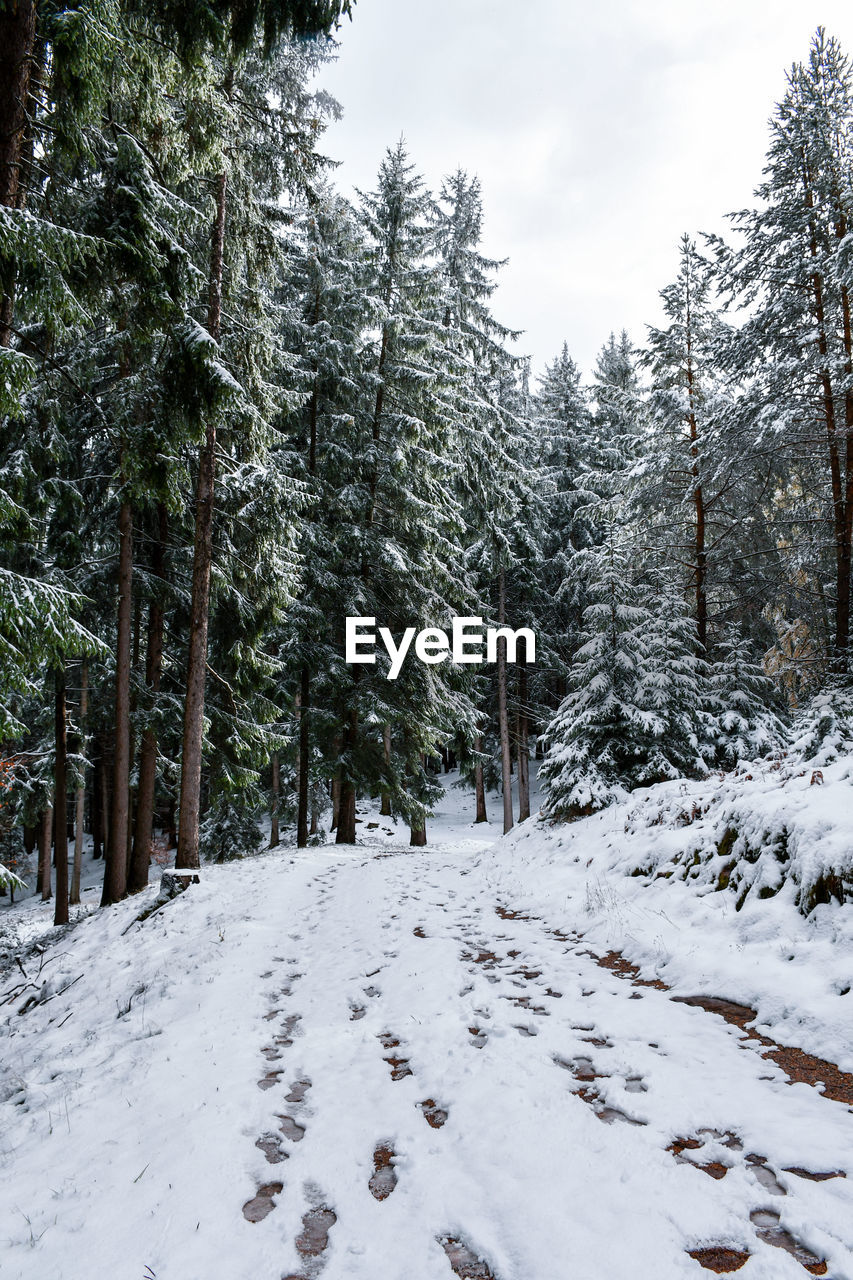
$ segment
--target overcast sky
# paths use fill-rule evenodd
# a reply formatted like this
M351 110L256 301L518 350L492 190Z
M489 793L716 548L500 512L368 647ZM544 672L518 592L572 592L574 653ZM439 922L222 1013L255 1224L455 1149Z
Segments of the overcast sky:
M417 168L433 188L457 166L479 175L485 200L485 252L509 260L493 303L498 319L525 332L515 349L531 354L537 371L553 358L565 338L580 367L589 371L608 332L626 327L635 343L643 341L646 323L660 319L657 292L675 276L680 234L723 230L725 212L746 206L761 175L772 108L784 92L786 69L806 57L813 32L822 23L853 54L853 9L848 0L461 0L357 0L352 23L342 25L338 63L323 70L321 81L341 102L345 116L327 131L325 151L342 162L336 179L343 192L372 188L382 153L403 134Z

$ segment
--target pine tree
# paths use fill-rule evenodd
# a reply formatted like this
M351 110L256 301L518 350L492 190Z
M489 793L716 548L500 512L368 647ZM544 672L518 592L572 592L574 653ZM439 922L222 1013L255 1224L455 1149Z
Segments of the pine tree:
M723 769L734 769L740 760L754 760L778 748L786 739L786 731L778 712L780 697L772 681L755 661L751 644L731 626L716 647L709 677L710 705L717 722L716 745L716 760Z
M601 547L580 554L593 601L584 612L584 641L570 669L569 693L545 733L549 746L541 772L548 791L543 811L553 818L572 819L595 811L637 787L679 777L704 774L715 725L707 710L708 698L705 663L698 657L695 627L675 586L654 574L638 575L630 560L630 551L611 513Z
M803 592L795 586L798 573L816 582L810 598L827 594L832 615L828 657L838 672L847 670L850 635L851 545L853 541L852 473L849 440L853 427L853 329L847 280L853 92L850 64L837 42L818 29L806 64L796 64L789 73L787 91L772 121L765 180L757 189L758 207L733 216L740 243L732 248L715 239L720 273L729 294L747 307L747 317L728 363L735 376L748 376L754 438L779 461L780 511L786 544L796 547L789 572L789 593L802 609ZM820 620L810 608L813 634L820 636Z

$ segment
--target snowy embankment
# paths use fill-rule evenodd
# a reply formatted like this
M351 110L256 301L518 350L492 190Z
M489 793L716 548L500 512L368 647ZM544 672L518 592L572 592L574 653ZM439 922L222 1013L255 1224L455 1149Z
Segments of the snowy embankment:
M853 893L853 764L849 756L818 769L798 762L760 762L698 782L677 781L639 790L622 803L566 826L530 819L486 855L507 895L554 923L567 919L597 951L615 949L681 994L702 992L749 1004L759 1012L759 1026L784 1043L798 1045L853 1070L853 903L838 900Z

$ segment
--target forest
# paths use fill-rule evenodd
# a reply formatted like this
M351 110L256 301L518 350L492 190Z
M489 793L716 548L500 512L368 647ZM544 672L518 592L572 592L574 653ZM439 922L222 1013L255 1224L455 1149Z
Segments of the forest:
M750 207L732 214L725 237L692 230L673 249L673 280L661 282L662 323L630 338L616 317L588 379L563 345L534 378L523 338L491 305L503 263L483 253L483 195L475 173L456 168L430 191L403 139L390 139L370 191L341 195L322 135L341 108L320 86L341 23L359 19L349 0L85 0L4 0L0 12L0 887L8 904L33 876L61 926L79 900L84 841L103 864L103 907L147 888L153 852L174 849L177 870L244 857L280 843L357 842L358 803L372 796L424 846L444 770L475 792L477 821L501 805L504 832L531 816L530 773L538 764L546 820L569 824L655 783L727 774L758 758L809 759L850 748L853 726L850 650L853 517L853 70L846 54L821 28L788 75ZM396 637L470 617L536 634L535 662L499 643L494 667L407 661L392 681L384 648L370 667L344 661L345 623L374 617Z

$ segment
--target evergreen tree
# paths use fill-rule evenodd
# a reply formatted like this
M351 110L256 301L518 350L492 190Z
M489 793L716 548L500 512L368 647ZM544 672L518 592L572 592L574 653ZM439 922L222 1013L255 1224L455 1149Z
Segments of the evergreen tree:
M723 769L734 769L740 760L752 760L765 755L778 748L786 739L785 727L778 713L779 695L772 681L754 660L752 649L747 639L731 626L716 647L709 680L710 704L716 719L716 760Z
M780 537L795 552L787 557L789 601L807 611L815 639L822 635L820 613L813 603L826 595L831 616L828 656L836 671L847 670L850 635L850 591L853 520L851 457L846 442L853 430L853 344L848 281L848 231L850 226L853 95L850 62L837 43L818 28L807 63L791 67L787 91L773 118L764 182L757 188L758 207L733 216L740 242L731 247L715 239L720 275L729 294L747 307L747 317L729 356L728 367L733 376L748 376L753 435L759 447L773 454L778 464ZM815 585L806 593L800 588L801 575Z

